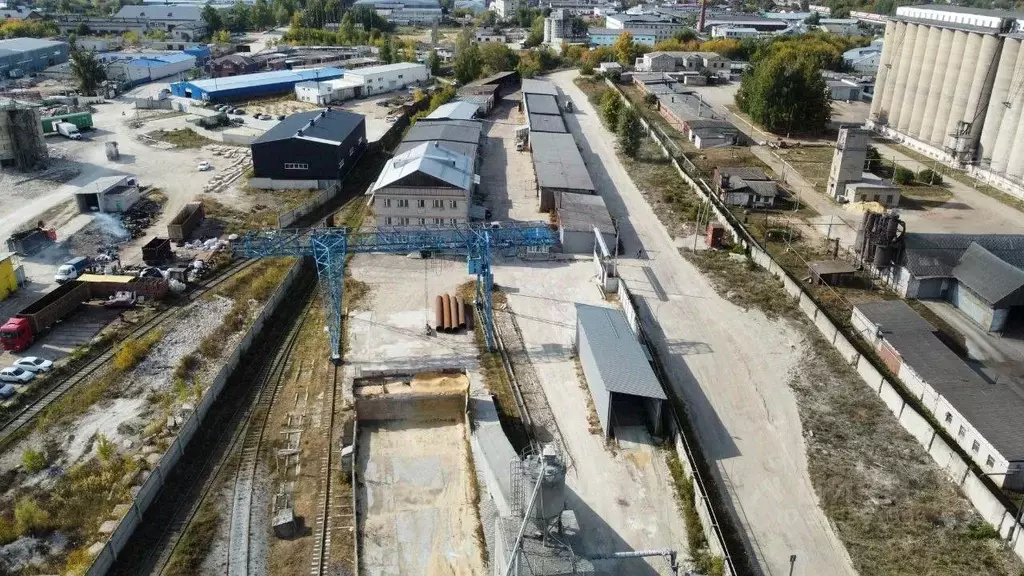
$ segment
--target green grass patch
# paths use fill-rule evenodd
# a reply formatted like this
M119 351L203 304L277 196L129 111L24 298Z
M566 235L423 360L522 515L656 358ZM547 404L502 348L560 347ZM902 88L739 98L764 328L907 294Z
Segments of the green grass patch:
M217 143L199 134L190 128L182 128L170 130L158 130L147 134L154 139L174 145L179 148L193 149L208 145Z
M171 556L163 573L166 576L191 576L198 573L199 567L209 552L216 538L218 528L222 520L221 515L213 499L205 499L201 505L196 515L189 525Z

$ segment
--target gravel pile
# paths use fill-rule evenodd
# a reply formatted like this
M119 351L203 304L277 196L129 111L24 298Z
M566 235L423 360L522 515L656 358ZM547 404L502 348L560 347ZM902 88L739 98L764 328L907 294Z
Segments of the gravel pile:
M178 318L172 328L168 329L159 343L155 345L147 356L126 378L132 384L124 396L130 396L136 393L169 389L173 383L173 372L183 357L197 350L203 338L212 333L222 322L233 303L230 299L218 297L207 300L200 300L187 307Z

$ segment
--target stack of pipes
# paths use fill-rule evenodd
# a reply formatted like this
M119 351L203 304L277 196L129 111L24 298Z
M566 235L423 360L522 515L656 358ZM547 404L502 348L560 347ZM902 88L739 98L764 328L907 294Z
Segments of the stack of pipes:
M453 332L467 327L467 320L464 299L460 296L448 294L438 295L435 299L435 322L434 326L435 330L445 332Z

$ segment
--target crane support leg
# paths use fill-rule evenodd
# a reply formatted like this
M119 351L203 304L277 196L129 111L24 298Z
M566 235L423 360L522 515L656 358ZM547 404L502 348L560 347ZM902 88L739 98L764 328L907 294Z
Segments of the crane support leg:
M347 252L343 235L340 243L336 237L329 240L313 237L311 246L316 265L318 277L325 297L326 315L332 360L338 361L341 356L341 336L343 309L344 269Z

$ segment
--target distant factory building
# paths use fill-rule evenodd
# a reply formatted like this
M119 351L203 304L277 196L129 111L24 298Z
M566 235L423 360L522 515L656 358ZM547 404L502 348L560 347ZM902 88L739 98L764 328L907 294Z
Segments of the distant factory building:
M349 79L361 79L363 83L363 95L367 96L387 92L404 88L410 85L429 80L430 76L429 68L425 64L410 62L397 63L374 66L345 71L344 78Z
M618 309L586 305L577 303L575 307L577 317L575 343L583 373L605 437L614 437L614 428L633 426L646 427L652 435L660 435L663 427L663 406L667 398L636 335L631 329L624 313Z
M6 40L0 40L0 79L17 78L32 73L39 72L51 66L57 65L68 61L69 55L69 45L64 42L32 38L15 38Z
M439 0L357 0L354 5L368 5L374 8L379 15L396 24L403 25L428 25L441 21L443 14Z
M240 53L236 53L223 56L213 60L210 64L211 75L214 77L222 77L253 73L259 69L259 63L251 57Z
M470 157L475 165L479 165L480 157L479 153L483 127L480 121L472 120L432 120L422 119L410 128L395 151L396 155L417 147L420 143L435 141L440 143L448 149Z
M854 48L844 52L843 57L844 62L847 67L857 73L866 75L875 76L878 71L881 59L883 43L883 39L876 39L867 47Z
M590 45L595 46L611 46L618 40L621 35L627 32L631 34L635 43L653 46L657 41L657 35L653 30L639 29L632 29L626 30L622 29L602 28L592 27L588 29L588 36Z
M197 60L195 56L181 52L174 53L144 53L140 54L126 53L107 53L102 55L101 60L107 64L107 74L109 79L122 81L131 85L182 75L196 67Z
M253 187L271 189L296 188L327 188L335 185L346 176L365 151L367 145L364 119L362 115L335 109L327 109L293 114L266 132L251 144L254 175L250 182Z
M179 82L171 84L171 91L174 96L213 102L226 101L292 92L298 83L313 80L328 80L342 77L345 71L335 68L314 68L298 70L286 70L240 75L236 76Z

